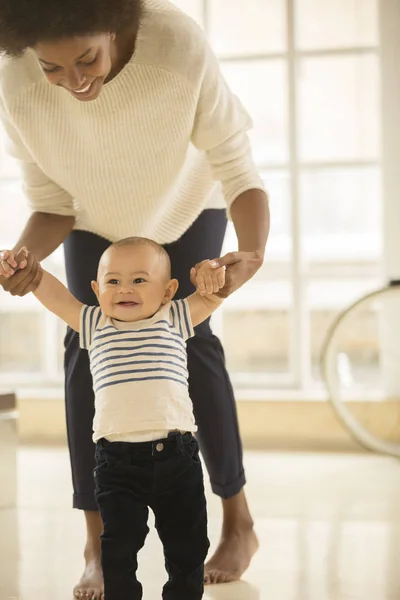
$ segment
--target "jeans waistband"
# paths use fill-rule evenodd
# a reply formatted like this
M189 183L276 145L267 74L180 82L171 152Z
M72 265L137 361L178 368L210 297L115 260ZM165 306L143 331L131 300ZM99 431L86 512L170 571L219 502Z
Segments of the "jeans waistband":
M103 437L97 441L96 446L105 450L111 450L123 452L129 452L130 449L136 451L151 449L153 454L159 444L181 447L192 440L194 436L191 432L182 433L178 431L171 431L168 435L168 437L157 440L145 442L126 442L120 441L112 442Z

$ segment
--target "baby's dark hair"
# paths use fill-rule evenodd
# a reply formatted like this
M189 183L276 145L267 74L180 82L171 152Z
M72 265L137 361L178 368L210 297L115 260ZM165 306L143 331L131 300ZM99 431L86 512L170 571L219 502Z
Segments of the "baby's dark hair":
M107 33L117 33L127 28L138 27L142 14L142 0L0 0L0 54L5 54L11 56L19 56L28 48L36 46L40 42Z
M147 238L141 237L129 237L117 241L113 243L110 247L137 246L141 246L146 245L151 247L160 257L165 263L166 272L169 279L171 278L171 264L169 256L165 248L153 240Z

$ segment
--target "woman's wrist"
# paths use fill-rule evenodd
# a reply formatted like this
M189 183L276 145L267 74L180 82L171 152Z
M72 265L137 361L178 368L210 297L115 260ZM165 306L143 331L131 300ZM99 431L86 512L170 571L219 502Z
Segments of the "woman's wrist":
M24 246L40 261L46 258L65 240L72 231L75 221L74 217L64 216L46 213L35 212L30 217L19 240L15 245L13 250L17 252Z
M270 218L268 197L263 190L253 189L245 192L239 196L233 203L231 207L231 214L236 233L238 240L238 250L241 252L248 252L253 253L253 258L258 259L262 265L263 260L270 227Z

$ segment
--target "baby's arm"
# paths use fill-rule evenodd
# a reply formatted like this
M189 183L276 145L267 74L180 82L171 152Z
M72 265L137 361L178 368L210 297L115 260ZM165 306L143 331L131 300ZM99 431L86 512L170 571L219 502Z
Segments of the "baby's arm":
M44 306L60 318L78 333L80 329L80 315L83 304L76 299L62 283L47 271L43 270L43 275L39 285L33 293Z
M193 326L196 326L205 320L222 304L223 299L216 294L225 286L225 268L217 268L213 267L213 261L206 261L201 262L197 267L192 269L191 274L192 278L195 276L197 291L187 298Z

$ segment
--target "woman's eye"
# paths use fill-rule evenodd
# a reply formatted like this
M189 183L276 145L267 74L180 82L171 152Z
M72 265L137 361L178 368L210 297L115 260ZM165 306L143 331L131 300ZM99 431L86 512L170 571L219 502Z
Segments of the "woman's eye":
M59 66L55 66L50 68L42 65L42 68L44 72L49 73L55 73L63 69ZM78 62L77 64L84 66L88 66L92 65L96 62L98 57L96 55L93 59L88 62Z
M87 62L81 62L77 64L80 64L86 66L88 66L94 64L97 60L97 56L95 56L94 59L91 60Z
M45 68L43 65L42 67L43 71L47 73L53 73L57 72L62 68L58 66L56 66L52 68Z
M133 283L136 284L140 284L145 282L146 281L142 278L138 278L134 279Z

